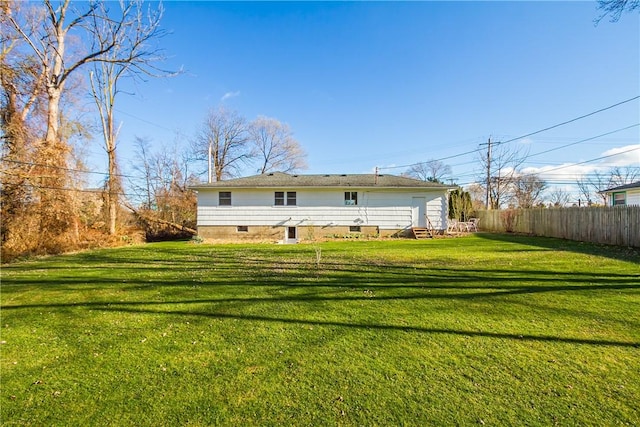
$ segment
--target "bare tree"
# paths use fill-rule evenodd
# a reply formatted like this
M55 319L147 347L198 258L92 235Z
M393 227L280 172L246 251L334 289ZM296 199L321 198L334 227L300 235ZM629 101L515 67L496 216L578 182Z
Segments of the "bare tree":
M597 25L606 15L610 17L610 22L618 22L624 12L631 13L636 10L640 10L640 0L598 0L598 8L602 13L595 21Z
M151 157L153 153L151 152L150 143L147 139L136 137L134 143L135 148L134 155L134 160L131 167L140 178L130 181L131 190L137 195L139 205L144 209L150 209L154 208L154 198L155 190L154 185L155 181L151 163L152 161Z
M2 162L0 170L1 176L1 212L0 231L2 244L8 240L10 234L18 224L20 217L24 217L30 196L32 192L28 184L32 169L30 162L33 149L33 126L29 126L28 117L38 110L37 106L43 101L41 87L41 69L31 56L22 54L18 48L21 40L8 21L13 9L19 7L20 3L6 2L1 5L0 22L0 84L3 90L0 94L0 104L1 156Z
M514 177L512 181L513 191L512 199L519 208L531 208L541 203L543 191L546 189L547 185L540 177L534 174L521 174Z
M508 201L512 194L514 180L517 176L517 171L526 159L526 155L520 149L510 146L495 144L490 160L482 154L478 158L483 171L481 176L478 182L484 182L484 188L486 192L488 185L489 205L490 209L499 209ZM488 183L486 177L489 176Z
M69 210L69 194L66 190L70 184L67 163L69 146L62 132L63 115L61 110L63 97L70 79L88 64L99 62L124 63L131 60L129 51L121 51L122 55L109 55L123 39L120 35L130 31L123 16L107 14L103 2L73 3L69 0L64 0L56 4L51 0L43 0L43 6L31 6L4 10L7 21L29 48L42 71L43 79L43 90L46 94L46 129L44 137L36 148L36 162L40 167L39 198L42 206L40 227L42 239L49 239L51 235L65 232L73 223L74 212ZM81 48L73 49L70 40L82 40L84 44ZM111 28L110 33L101 33L105 28ZM132 0L121 4L138 4ZM105 36L101 44L100 36Z
M132 63L131 49L118 49L118 44L124 42L137 42L127 38L130 33L131 23L127 21L128 15L132 9L140 8L140 2L130 1L122 4L122 14L118 18L110 15L102 2L91 2L85 5L85 10L81 11L70 8L71 0L64 0L54 7L51 0L43 0L45 8L34 8L19 14L8 14L8 21L30 47L38 60L43 71L48 102L47 109L47 127L44 142L46 146L54 146L59 143L60 115L60 103L66 84L70 77L88 63L107 62L124 64ZM67 41L71 31L76 31L87 39L90 49L76 49L67 51ZM120 55L111 54L117 50ZM139 44L147 40L138 40Z
M200 132L193 144L193 150L197 159L208 163L208 182L219 181L227 177L235 176L252 156L250 144L249 126L246 120L235 112L220 108L210 110Z
M168 237L182 236L194 234L196 215L196 198L194 192L190 190L189 186L197 182L197 178L189 172L187 159L178 155L175 149L168 149L164 147L154 152L150 149L148 141L137 138L136 143L137 147L136 160L134 167L140 175L141 179L134 181L132 187L141 194L142 200L139 207L135 207L129 204L127 206L142 222L145 228L148 240L155 240Z
M118 87L120 80L125 77L139 78L143 76L165 76L170 74L157 68L154 64L165 59L158 50L149 44L167 34L159 26L163 11L161 6L147 14L143 14L142 1L131 1L126 3L120 2L121 12L118 20L107 19L109 12L103 2L99 4L100 14L92 16L95 33L95 50L105 52L102 61L94 62L90 77L92 92L99 113L105 149L108 159L108 178L106 184L107 218L109 234L114 235L116 230L119 194L123 191L116 154L117 140L117 133L114 120L114 108L117 94L121 93Z
M451 175L452 171L450 166L445 164L439 160L433 159L425 162L418 163L411 166L403 175L425 181L430 182L444 183L444 180Z
M578 201L579 205L581 204L582 198L584 198L585 204L589 207L593 202L593 195L592 190L590 184L586 178L580 178L576 180L576 185L580 193L580 197Z
M570 196L568 192L559 187L555 187L550 191L548 199L554 207L563 207L570 203Z
M473 210L480 210L485 208L485 200L486 188L481 185L477 183L474 183L467 186L466 191L470 194Z
M262 174L273 171L288 172L298 171L307 167L305 159L306 155L298 141L294 139L291 131L288 125L282 123L275 119L261 116L252 122L249 128L250 137L254 145L253 150L254 150L253 157L259 161L259 165L258 172Z
M588 175L577 180L576 183L581 194L586 200L587 205L594 203L594 199L599 198L602 204L606 205L607 199L607 195L603 191L608 189L614 187L631 183L637 180L640 176L640 168L636 167L611 167L607 172L599 171L592 172Z
M640 178L640 167L635 167L631 166L621 167L617 166L610 169L610 186L619 186L629 184L638 181Z

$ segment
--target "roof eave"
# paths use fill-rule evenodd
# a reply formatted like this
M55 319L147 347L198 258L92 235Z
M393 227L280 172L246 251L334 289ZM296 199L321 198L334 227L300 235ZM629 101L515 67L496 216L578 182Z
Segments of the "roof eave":
M258 186L240 185L236 186L232 185L227 186L221 185L203 185L189 186L188 188L195 191L200 190L229 189L308 189L338 189L351 188L372 189L376 189L419 190L453 190L459 188L459 186L440 186L436 187L424 186L372 186L359 185L355 184L351 185L322 185L318 186L302 185L278 185Z

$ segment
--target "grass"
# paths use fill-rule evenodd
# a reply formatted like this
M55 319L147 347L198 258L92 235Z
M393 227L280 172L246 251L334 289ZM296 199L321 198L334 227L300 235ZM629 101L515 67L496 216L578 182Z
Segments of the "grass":
M50 257L3 266L1 302L1 421L3 425L488 425L639 425L640 421L640 251L550 239L482 234L465 238L410 241L328 242L316 245L208 245L183 242L155 244Z

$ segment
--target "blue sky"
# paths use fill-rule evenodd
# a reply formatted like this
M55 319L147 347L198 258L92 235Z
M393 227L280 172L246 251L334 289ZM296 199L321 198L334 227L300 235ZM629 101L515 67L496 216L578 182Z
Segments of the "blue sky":
M446 159L458 184L468 184L481 175L476 153L458 156L477 149L490 137L500 142L551 126L640 95L640 15L624 15L617 24L604 20L596 26L596 2L317 2L309 3L187 2L166 1L163 27L171 32L160 44L169 58L164 67L185 70L179 77L153 80L137 85L134 95L119 97L116 106L121 127L119 150L125 171L133 160L133 138L146 137L153 145L185 148L200 128L209 109L224 105L251 120L261 114L288 123L308 155L309 173L371 173L377 165L385 173L400 173L407 169L400 166L433 159ZM579 174L602 170L612 164L640 166L640 127L532 157L524 166L531 172L563 167L548 174L550 184L568 185ZM640 123L640 100L636 100L561 127L510 143L534 154ZM92 150L96 170L106 170L97 141ZM611 154L616 151L634 150L622 155L571 167L566 166Z

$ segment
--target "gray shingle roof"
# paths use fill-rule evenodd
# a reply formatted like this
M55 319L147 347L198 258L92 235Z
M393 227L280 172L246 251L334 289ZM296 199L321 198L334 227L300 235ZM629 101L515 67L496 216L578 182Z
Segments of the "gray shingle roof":
M454 189L458 186L446 185L393 175L357 174L329 174L301 175L276 172L272 173L251 176L220 181L209 184L203 184L190 187L195 190L211 188L290 188L313 187L333 187L386 188L409 188Z
M639 188L640 188L640 180L636 182L611 188L602 191L599 193L604 193L617 191L630 189Z

